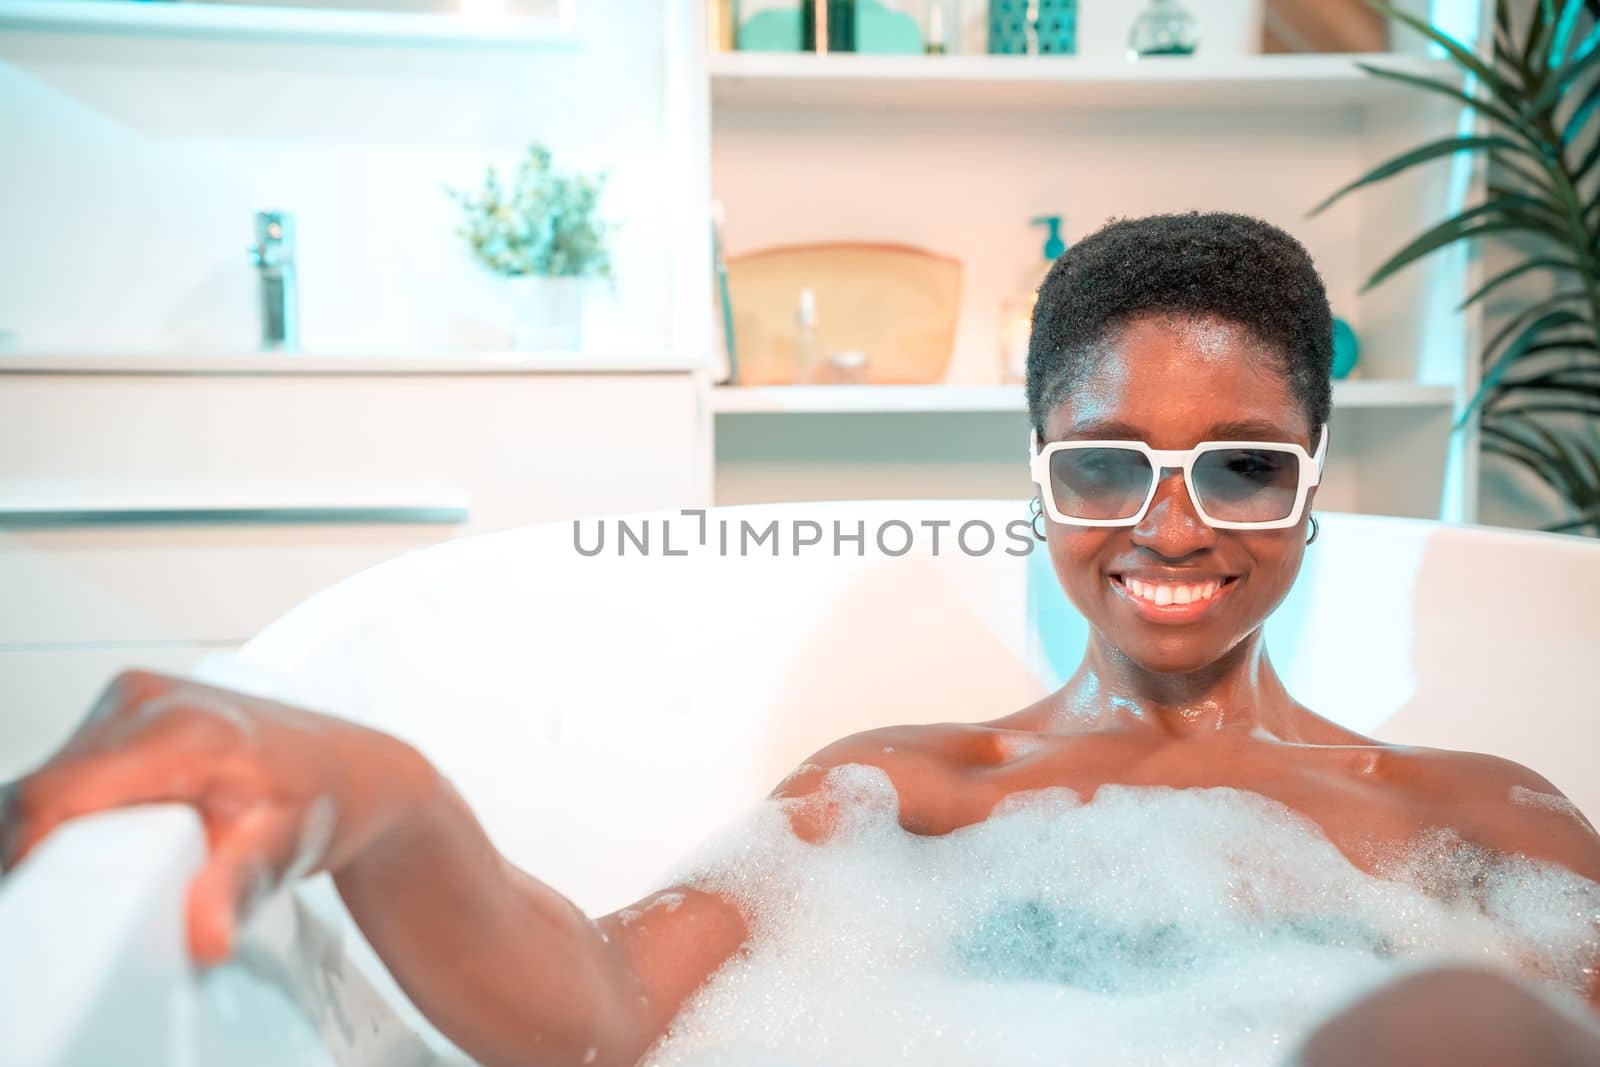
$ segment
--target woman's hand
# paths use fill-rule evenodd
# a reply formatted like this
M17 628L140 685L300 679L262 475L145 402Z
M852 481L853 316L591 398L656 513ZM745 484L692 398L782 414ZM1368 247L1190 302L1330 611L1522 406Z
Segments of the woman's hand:
M177 678L131 670L114 679L69 741L44 766L0 791L0 868L11 871L60 823L80 815L142 803L177 802L192 805L202 818L209 845L208 859L190 884L186 903L190 951L199 963L215 963L229 956L239 927L258 899L278 884L321 870L339 870L399 823L430 769L416 752L390 736L330 717Z

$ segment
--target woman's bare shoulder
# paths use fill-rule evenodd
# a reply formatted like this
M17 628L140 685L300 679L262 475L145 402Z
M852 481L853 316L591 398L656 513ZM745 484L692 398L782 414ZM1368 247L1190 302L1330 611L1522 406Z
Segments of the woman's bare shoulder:
M897 784L903 776L925 774L951 764L961 756L962 750L973 745L980 727L958 723L902 724L868 729L835 741L806 759L775 788L771 796L775 798L796 798L813 793L830 771L845 765L865 765L883 768Z
M1483 753L1420 747L1398 747L1394 750L1409 767L1413 783L1427 794L1431 802L1449 813L1451 824L1464 825L1482 843L1509 853L1521 853L1531 858L1558 862L1588 879L1600 881L1600 837L1591 821L1560 789L1536 771L1509 758Z

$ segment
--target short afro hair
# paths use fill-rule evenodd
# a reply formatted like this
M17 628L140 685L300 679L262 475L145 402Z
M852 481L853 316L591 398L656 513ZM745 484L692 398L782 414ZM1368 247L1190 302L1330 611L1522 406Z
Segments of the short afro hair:
M1078 242L1055 262L1039 290L1033 314L1027 369L1027 398L1033 426L1043 435L1046 416L1085 380L1096 364L1098 351L1132 320L1143 315L1213 317L1238 324L1276 353L1291 392L1308 417L1313 439L1331 412L1332 317L1324 286L1306 249L1286 232L1260 219L1237 214L1193 212L1114 220Z

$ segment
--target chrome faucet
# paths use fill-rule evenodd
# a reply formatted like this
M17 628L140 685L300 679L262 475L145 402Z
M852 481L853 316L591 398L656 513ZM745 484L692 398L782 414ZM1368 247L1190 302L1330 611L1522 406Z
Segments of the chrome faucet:
M299 349L299 321L296 276L294 224L293 216L286 212L262 211L255 215L256 244L250 250L254 264L260 272L262 316L262 346L268 349L294 351Z

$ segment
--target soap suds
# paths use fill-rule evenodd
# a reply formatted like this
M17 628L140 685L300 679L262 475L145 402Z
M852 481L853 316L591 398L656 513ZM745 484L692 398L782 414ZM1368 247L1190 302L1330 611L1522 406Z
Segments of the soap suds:
M734 897L749 917L752 940L687 1003L668 1035L644 1061L652 1067L907 1064L923 1067L1047 1064L1277 1064L1324 1016L1383 980L1449 960L1500 966L1556 990L1580 991L1600 959L1600 887L1559 867L1493 853L1442 830L1388 855L1378 878L1351 864L1310 820L1267 798L1242 790L1103 786L1089 804L1064 787L1011 795L982 823L939 836L909 834L898 826L898 797L883 770L854 764L829 771L821 786L838 818L826 844L804 844L790 830L790 801L769 801L691 862L682 882Z
M1509 792L1509 798L1512 803L1525 806L1541 808L1569 816L1586 825L1586 821L1579 808L1569 799L1564 796L1537 791L1521 785L1513 785Z

